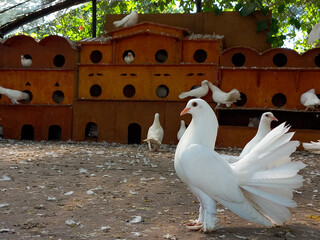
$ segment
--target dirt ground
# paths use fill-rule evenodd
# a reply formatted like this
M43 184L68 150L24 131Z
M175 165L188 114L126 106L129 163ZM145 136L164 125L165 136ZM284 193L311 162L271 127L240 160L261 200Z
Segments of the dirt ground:
M0 140L0 239L149 239L303 239L320 239L320 157L303 151L295 153L293 157L309 165L300 172L305 177L305 185L293 193L298 204L297 208L292 209L292 220L287 225L269 229L249 222L237 216L218 204L220 227L216 232L208 234L188 231L184 225L185 221L196 218L198 213L198 203L186 186L178 178L174 170L173 162L175 146L162 146L159 152L149 152L146 145L127 145L87 142L37 142ZM239 154L239 149L220 149L219 153Z

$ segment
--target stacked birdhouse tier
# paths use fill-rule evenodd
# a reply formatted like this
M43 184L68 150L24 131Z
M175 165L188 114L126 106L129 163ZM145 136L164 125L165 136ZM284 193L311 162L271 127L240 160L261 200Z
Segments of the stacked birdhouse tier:
M76 68L76 63L78 56L78 49L76 44L62 37L56 36L49 36L38 42L32 38L27 36L22 35L10 38L4 41L0 45L0 95L1 93L0 103L1 125L3 129L3 138L45 140L50 139L67 140L71 138L72 111L71 106L74 100Z
M219 109L219 122L222 126L221 131L225 133L217 142L223 146L227 143L223 139L235 139L239 138L249 140L254 134L258 126L260 117L264 111L271 111L280 122L286 122L291 125L293 129L297 130L296 138L303 141L308 141L314 139L320 132L320 110L318 107L320 100L318 99L320 91L320 49L316 48L308 51L302 54L299 54L293 50L281 48L271 49L261 53L246 47L234 47L221 52L219 75L219 86L223 91L228 91L234 88L238 89L241 95L241 100L237 102L231 108L223 107ZM248 131L253 131L249 134L243 134L243 127ZM237 140L229 146L238 146ZM238 137L228 138L232 135Z

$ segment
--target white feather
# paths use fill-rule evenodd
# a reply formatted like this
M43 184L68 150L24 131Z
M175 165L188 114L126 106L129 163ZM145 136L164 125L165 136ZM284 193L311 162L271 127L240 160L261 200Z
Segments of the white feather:
M14 104L19 104L18 100L28 100L29 98L29 94L26 93L18 90L16 90L5 88L0 86L0 94L6 95Z

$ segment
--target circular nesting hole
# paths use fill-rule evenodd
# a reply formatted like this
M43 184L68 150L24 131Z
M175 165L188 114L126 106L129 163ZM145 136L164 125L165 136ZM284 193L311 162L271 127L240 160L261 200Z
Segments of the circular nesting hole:
M124 96L130 98L134 96L135 94L135 87L133 85L129 84L127 85L123 88L123 92Z
M234 103L236 106L244 106L246 104L247 100L246 94L241 92L240 93L240 98L242 98Z
M193 56L193 58L196 62L201 63L205 61L206 61L207 57L207 53L206 51L202 49L197 49L199 50L196 50Z
M233 55L231 60L234 66L239 67L243 66L245 64L246 58L244 54L241 53L237 53Z
M282 67L286 65L287 63L287 58L285 54L281 53L278 53L274 55L273 60L274 65L278 67Z
M320 54L319 54L315 56L314 61L315 65L319 67L320 67Z
M94 85L92 85L90 89L90 95L94 97L99 97L101 95L102 91L101 87L99 86L101 85L96 84Z
M53 62L56 67L62 67L65 63L65 57L63 55L59 54L55 56Z
M168 54L166 50L164 49L160 49L162 50L158 50L155 55L155 60L160 63L161 63L165 62L168 58Z
M54 92L52 96L53 101L56 103L61 103L64 99L64 93L62 91L58 90Z
M102 59L102 55L101 51L97 50L95 50L91 52L90 56L90 60L94 63L99 63Z
M30 103L32 100L33 96L32 92L28 90L24 90L23 92L27 93L29 95L29 99L22 101L25 103Z
M156 93L159 98L166 98L168 96L169 92L169 88L165 85L159 85L156 90Z
M275 94L272 98L272 104L277 107L281 107L285 105L287 100L285 95L281 93L279 93Z

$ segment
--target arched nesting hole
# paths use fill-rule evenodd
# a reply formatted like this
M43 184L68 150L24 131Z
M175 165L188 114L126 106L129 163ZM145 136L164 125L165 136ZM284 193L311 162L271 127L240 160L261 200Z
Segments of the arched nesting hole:
M86 126L85 131L85 140L97 140L98 138L98 128L97 124L93 122L89 122Z
M122 57L123 61L130 51L132 54L134 58L135 56L135 54L133 50L129 49L129 50L124 51L122 55Z
M320 67L320 54L319 54L315 56L314 61L315 65L318 67Z
M60 126L58 125L51 125L49 128L48 136L48 140L61 140L61 133L62 131Z
M63 102L64 98L64 93L62 91L58 90L56 91L52 94L52 98L55 103L59 103Z
M141 126L139 124L135 123L130 123L128 127L128 144L140 144L141 142Z
M168 58L168 54L166 50L162 49L160 50L158 50L155 55L155 60L160 63L161 63L165 62Z
M92 85L90 89L90 95L94 97L99 97L101 95L102 91L101 87L99 86L101 85L96 84L94 85Z
M196 50L193 56L193 58L196 62L201 63L206 61L207 57L207 53L206 51L202 49L197 49L199 50Z
M285 95L281 93L279 93L275 94L272 98L272 104L276 107L281 107L285 105L287 100Z
M287 63L287 56L285 54L281 53L278 53L274 55L273 60L274 65L278 67L282 67L286 65Z
M231 60L234 66L239 67L243 66L245 64L246 58L244 54L242 53L235 53L232 57L232 59Z
M102 59L102 54L99 50L95 50L91 52L90 56L90 60L94 63L99 63Z
M21 140L34 140L34 127L31 125L23 125L21 129Z
M65 57L63 55L59 54L55 56L53 62L56 67L62 67L65 63Z
M169 92L169 88L165 85L161 85L157 87L156 92L157 96L160 98L166 98L168 96Z
M33 97L33 96L32 92L28 90L24 90L23 92L28 94L29 98L28 96L28 99L23 100L23 103L30 103L32 101Z
M123 92L124 96L130 98L134 96L135 94L135 87L133 85L129 84L127 85L123 88Z
M240 98L242 98L234 103L236 106L244 106L246 104L247 100L246 94L241 92L240 93Z

